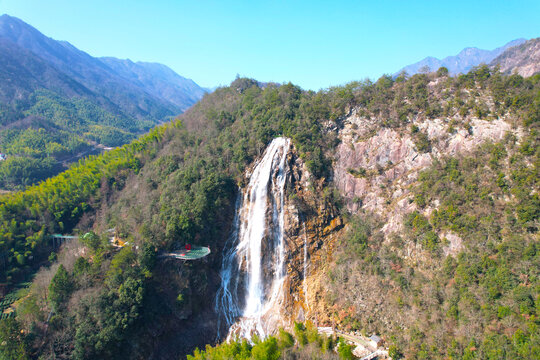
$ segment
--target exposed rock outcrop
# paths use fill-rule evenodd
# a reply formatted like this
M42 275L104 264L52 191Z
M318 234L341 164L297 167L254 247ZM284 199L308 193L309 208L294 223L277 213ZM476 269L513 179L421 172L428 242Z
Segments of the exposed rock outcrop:
M360 116L356 111L352 111L351 115L344 120L342 129L338 132L342 143L338 146L334 170L334 182L344 197L349 211L355 212L362 208L379 214L386 221L383 230L387 235L401 229L403 215L415 209L409 189L417 180L419 172L430 166L434 161L443 157L469 152L485 141L501 141L509 132L520 138L520 132L503 119L487 120L472 118L464 125L450 125L450 120L437 119L420 121L413 121L412 126L416 126L415 131L426 135L430 145L423 153L415 142L416 133L407 128L382 128L375 119L370 119Z
M307 168L296 151L293 147L288 158L290 169L287 185L288 195L285 210L285 235L288 252L287 263L287 277L284 285L285 293L285 313L293 320L313 320L314 307L324 306L323 302L316 299L315 280L323 270L328 262L340 230L343 226L343 220L339 217L338 212L330 202L322 196L324 179L314 183Z
M338 132L341 142L338 147L334 164L333 182L343 196L348 210L354 213L362 209L377 213L384 222L383 231L388 239L392 233L402 231L404 215L415 210L416 206L412 200L411 188L417 181L419 173L440 158L469 152L485 141L500 141L510 132L518 138L522 135L519 128L513 128L505 119L485 120L474 118L451 122L443 119L415 120L411 125L418 127L414 132L407 128L382 128L377 119L360 116L354 108L348 117L343 120L339 129L329 129ZM342 230L344 223L337 211L323 196L324 180L314 181L293 146L288 156L287 198L285 202L285 236L287 249L284 312L290 323L294 320L309 320L320 325L333 325L335 311L327 296L327 275L337 241L343 234ZM372 311L376 314L378 306L372 300L381 297L379 279L368 277L356 279L367 292L359 296L350 303L365 304L366 309L352 308L338 311ZM457 254L462 246L462 239L454 233L439 234L445 240L444 255ZM419 150L415 132L425 134L430 144L429 149ZM407 244L402 251L413 260L420 251L415 244Z

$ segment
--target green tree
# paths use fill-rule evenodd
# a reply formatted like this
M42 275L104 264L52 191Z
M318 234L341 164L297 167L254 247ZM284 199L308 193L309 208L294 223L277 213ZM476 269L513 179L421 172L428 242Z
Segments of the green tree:
M254 345L251 352L251 358L255 360L276 360L280 358L280 352L277 343L277 339L273 337L270 337L265 340Z
M338 355L339 353L341 359L350 360L351 360L355 358L352 352L353 346L348 344L342 339L340 338L339 342L338 343Z
M403 356L403 355L397 346L393 345L391 345L388 350L388 355L394 360L398 360L402 358Z
M49 285L49 292L48 297L55 311L59 311L64 303L68 300L73 290L73 282L71 277L63 265L61 264L58 269L56 273L52 279Z
M101 240L99 236L97 234L92 231L86 233L80 237L80 242L94 251L94 252L98 250L101 244Z
M448 68L447 68L443 66L438 69L436 73L438 77L448 76L449 72Z
M294 339L292 335L281 328L279 329L278 338L278 342L279 348L283 349L292 347L294 344Z

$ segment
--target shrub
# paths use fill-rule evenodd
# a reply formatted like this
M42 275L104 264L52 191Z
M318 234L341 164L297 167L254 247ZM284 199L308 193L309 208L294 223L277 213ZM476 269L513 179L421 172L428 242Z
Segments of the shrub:
M353 346L348 344L342 339L340 337L338 344L338 355L339 353L341 359L348 360L353 360L355 357L352 352Z

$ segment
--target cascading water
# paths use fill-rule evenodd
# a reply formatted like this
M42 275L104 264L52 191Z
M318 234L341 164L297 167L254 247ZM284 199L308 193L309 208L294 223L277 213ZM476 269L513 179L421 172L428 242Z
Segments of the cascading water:
M308 264L309 264L308 259L308 240L306 230L305 221L303 224L304 240L304 244L303 265L303 284L304 303L307 311L309 309L308 296L307 291L308 287L307 286Z
M285 278L284 264L285 256L284 231L284 188L287 174L286 159L290 144L290 139L280 137L273 140L267 148L262 158L255 167L243 197L238 199L234 228L224 252L221 274L222 282L216 298L216 310L219 316L218 330L223 322L229 327L227 338L238 337L249 339L255 334L262 338L278 326L281 319L280 312L280 305L283 299L282 289Z

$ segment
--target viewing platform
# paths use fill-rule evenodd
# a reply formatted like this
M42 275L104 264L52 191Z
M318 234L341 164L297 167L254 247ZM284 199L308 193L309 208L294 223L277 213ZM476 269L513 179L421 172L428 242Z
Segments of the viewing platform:
M209 247L195 246L191 246L191 247L178 251L170 253L164 253L159 255L160 258L174 258L184 260L196 260L205 257L211 253L210 249Z

